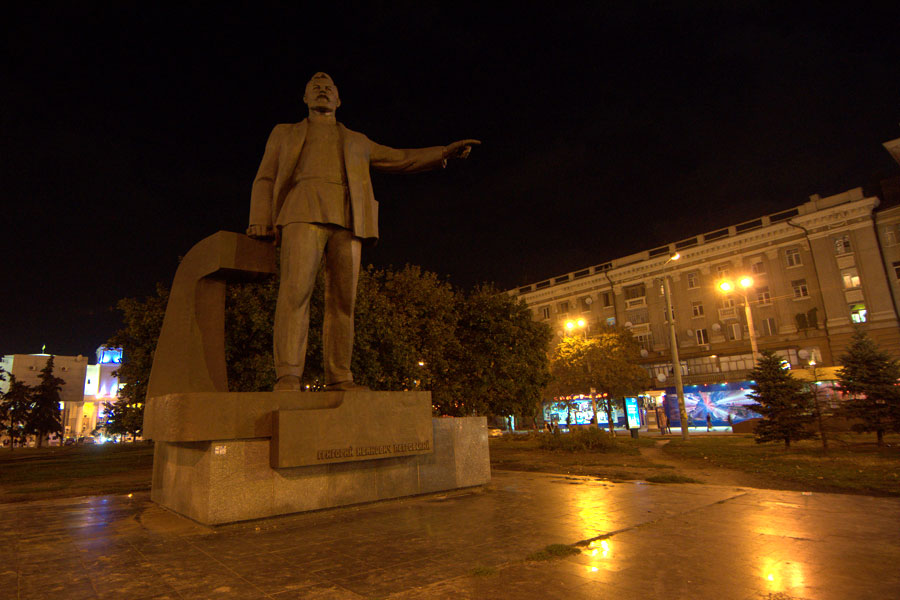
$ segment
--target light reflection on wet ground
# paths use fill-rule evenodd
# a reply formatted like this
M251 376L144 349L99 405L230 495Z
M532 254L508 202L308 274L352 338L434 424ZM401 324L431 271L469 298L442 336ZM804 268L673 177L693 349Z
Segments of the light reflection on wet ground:
M335 510L215 528L205 528L154 506L144 494L0 505L0 598L132 599L227 598L566 598L644 598L827 599L900 597L900 499L788 492L698 485L615 484L580 478L500 471L487 489ZM554 543L578 544L579 554L546 562L525 562L525 556Z

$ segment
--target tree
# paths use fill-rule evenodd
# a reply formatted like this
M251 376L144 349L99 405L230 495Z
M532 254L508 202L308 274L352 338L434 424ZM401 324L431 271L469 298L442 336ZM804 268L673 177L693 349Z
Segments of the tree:
M783 440L786 447L790 447L791 441L814 438L816 434L808 428L814 418L812 400L801 381L795 378L783 368L781 358L773 352L767 350L762 352L756 367L749 375L753 382L750 387L753 392L746 396L755 401L749 408L762 415L763 419L757 424L754 434L756 443Z
M38 384L31 389L31 405L26 424L26 432L37 436L37 446L41 447L45 436L51 433L62 433L60 404L61 404L60 390L65 383L63 379L53 375L54 365L54 358L52 354L47 360L45 367L41 370Z
M18 381L13 374L9 374L9 387L6 393L0 399L0 433L4 434L9 438L11 451L15 446L16 442L23 442L26 438L26 426L31 403L31 388L23 382Z
M353 369L356 381L377 390L431 390L434 411L447 415L498 414L534 415L548 374L546 348L550 334L545 325L533 322L525 304L484 285L467 296L436 275L409 264L400 270L367 268L360 273L356 303ZM275 380L272 355L272 329L278 286L277 277L262 281L228 285L226 298L225 351L230 391L269 391ZM155 296L143 299L125 299L118 303L125 326L108 341L108 345L123 348L123 363L117 373L123 384L118 402L108 406L107 432L124 432L125 421L140 423L154 351L165 314L168 291L160 285ZM321 340L324 287L321 273L312 297L306 365L302 382L311 390L324 389Z
M876 433L878 446L883 445L884 431L900 429L900 389L897 385L900 374L900 365L874 343L862 329L858 328L846 353L840 357L839 361L842 367L838 372L838 382L840 391L851 396L841 411L847 417L860 420L852 426L855 431Z
M493 286L481 285L459 300L459 320L456 331L462 355L456 364L454 378L465 395L461 400L463 405L491 415L517 415L534 420L541 407L542 393L550 379L548 348L552 334L547 324L532 320L530 310L524 302L497 290Z
M107 414L105 430L110 433L136 433L142 430L143 412L149 378L157 342L161 330L169 295L168 288L157 283L156 295L141 300L132 298L121 299L116 305L122 316L124 326L109 339L106 345L111 348L123 348L122 363L115 373L120 383L117 400L115 404L118 408Z
M610 434L614 436L613 407L616 401L630 394L637 394L651 386L649 374L637 362L640 356L640 348L629 330L611 327L604 327L591 338L566 337L558 345L551 359L551 372L553 376L553 390L562 395L584 393L593 388L600 397L608 419Z

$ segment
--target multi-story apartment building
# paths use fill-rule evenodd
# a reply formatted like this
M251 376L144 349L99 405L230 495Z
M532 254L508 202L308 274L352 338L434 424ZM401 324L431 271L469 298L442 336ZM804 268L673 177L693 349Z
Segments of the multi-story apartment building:
M65 438L87 436L96 428L98 418L103 414L103 403L115 401L120 384L114 374L121 364L122 349L103 347L96 350L97 364L88 364L88 357L54 355L54 375L64 381L60 391L63 432ZM50 354L14 354L1 357L0 364L6 372L13 374L17 380L31 386L38 385L41 370L45 368ZM8 391L9 381L0 382L0 394Z
M621 325L630 329L642 348L642 362L663 388L673 385L669 327L666 315L663 278L669 276L681 367L685 385L744 380L753 365L743 292L722 293L718 285L722 280L749 276L753 282L746 291L758 346L781 354L795 368L805 368L813 360L821 367L833 366L848 345L855 326L862 326L881 347L900 358L900 206L877 213L878 197L865 197L860 187L825 199L815 195L799 206L548 279L508 292L524 300L533 311L535 319L549 322L558 339L564 335L567 322L583 319L588 332L602 325Z

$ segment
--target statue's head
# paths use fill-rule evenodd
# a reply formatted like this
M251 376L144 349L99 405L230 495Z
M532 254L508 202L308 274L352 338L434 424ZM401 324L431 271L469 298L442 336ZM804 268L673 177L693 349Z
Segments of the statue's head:
M305 104L312 110L320 112L333 112L341 105L337 88L332 79L328 74L321 72L315 73L307 84L303 99Z

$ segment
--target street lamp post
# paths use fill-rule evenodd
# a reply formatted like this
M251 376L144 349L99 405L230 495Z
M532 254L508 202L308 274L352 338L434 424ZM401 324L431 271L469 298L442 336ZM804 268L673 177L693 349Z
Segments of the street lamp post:
M664 292L666 304L666 317L669 324L670 346L677 397L681 423L681 432L683 441L689 438L688 425L684 394L682 375L675 328L674 312L672 306L670 280L666 272L666 268L670 262L680 259L680 253L675 253L663 264L663 274Z
M755 333L751 309L747 293L748 289L753 286L754 280L748 276L743 276L738 282L744 302L744 306L751 346L752 359L754 366L758 363L759 357L758 347ZM730 293L738 288L729 280L725 280L719 283L720 290L724 293Z

